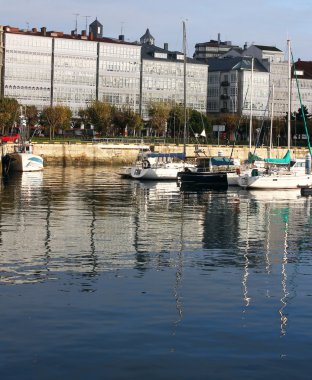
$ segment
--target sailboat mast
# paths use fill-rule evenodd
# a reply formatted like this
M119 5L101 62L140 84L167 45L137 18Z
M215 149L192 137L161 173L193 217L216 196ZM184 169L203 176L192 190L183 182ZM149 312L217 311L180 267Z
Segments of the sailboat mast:
M271 116L270 133L269 151L269 158L271 158L271 151L273 146L272 143L273 126L274 116L274 84L272 84L272 103Z
M249 150L251 153L252 137L252 120L253 114L252 116L253 108L253 80L254 62L254 57L252 57L251 60L251 85L250 102L250 117L249 134Z
M186 105L186 30L185 23L184 21L182 22L183 26L183 44L184 64L183 77L184 97L184 136L183 153L185 157L186 155L186 147L187 131L186 116L187 118Z
M287 142L288 150L290 150L290 141L291 121L291 49L290 40L287 40L288 52L288 108L287 127Z

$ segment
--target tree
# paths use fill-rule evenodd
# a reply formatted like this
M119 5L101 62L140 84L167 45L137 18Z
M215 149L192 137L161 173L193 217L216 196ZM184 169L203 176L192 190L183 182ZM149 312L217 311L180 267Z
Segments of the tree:
M113 119L115 127L117 130L118 134L123 134L125 133L135 135L137 131L139 131L140 128L143 122L142 123L142 118L137 113L133 111L128 107L124 107L121 109L114 109L114 115Z
M196 110L191 110L190 113L189 122L189 126L190 132L193 132L195 136L195 134L200 134L204 129L206 133L206 131L209 126L209 122L208 121L207 116Z
M152 102L149 107L148 113L149 113L150 118L149 122L150 126L154 129L155 133L155 135L165 135L166 133L167 123L170 112L171 107L168 103L158 102Z
M37 124L38 122L38 111L36 106L32 105L33 106L29 106L25 107L25 111L26 115L25 115L28 121L28 124L31 126L33 126Z
M311 115L308 110L307 106L303 105L299 108L297 112L294 112L294 117L295 123L294 134L297 135L303 135L307 134L307 132L305 126L306 125L309 135L312 133L312 128Z
M0 119L1 133L4 134L9 133L9 132L12 127L18 116L19 106L19 104L17 100L13 98L0 97Z
M52 106L44 108L42 115L43 119L45 120L49 127L50 135L50 141L55 135L55 129L58 128L62 129L62 130L66 129L70 127L71 117L72 117L72 113L69 107L57 105L58 106Z
M94 125L96 130L101 133L106 134L110 133L113 119L113 108L110 104L103 102L99 101L95 101L86 109L87 117L90 123Z
M171 107L168 119L168 133L169 133L171 137L176 138L176 137L183 138L184 126L184 109L182 105L176 104L172 107Z

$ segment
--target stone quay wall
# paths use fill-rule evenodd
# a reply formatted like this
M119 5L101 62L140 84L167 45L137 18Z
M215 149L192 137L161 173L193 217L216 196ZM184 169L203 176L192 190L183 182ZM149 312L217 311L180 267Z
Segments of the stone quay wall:
M151 145L97 143L35 143L33 153L43 157L45 166L54 165L70 166L71 165L125 165L133 163L142 147L149 148L155 152L168 153L180 153L184 150L182 145L167 144ZM249 146L233 146L189 145L186 148L186 156L195 158L195 150L202 151L200 155L213 156L223 155L229 157L238 158L243 162L248 159ZM306 148L292 148L291 153L292 157L304 158L308 151ZM271 157L278 158L282 158L287 151L286 147L272 149ZM268 148L257 148L256 154L261 157L268 157ZM13 150L13 144L9 144L2 145L2 155Z

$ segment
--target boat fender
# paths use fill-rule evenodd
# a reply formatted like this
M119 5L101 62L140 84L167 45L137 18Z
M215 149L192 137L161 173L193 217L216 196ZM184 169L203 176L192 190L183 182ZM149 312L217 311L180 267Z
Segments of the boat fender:
M258 169L254 169L256 168L252 169L251 175L252 177L259 176L259 174Z
M150 167L150 162L148 160L144 160L142 163L143 170L144 169L146 169Z

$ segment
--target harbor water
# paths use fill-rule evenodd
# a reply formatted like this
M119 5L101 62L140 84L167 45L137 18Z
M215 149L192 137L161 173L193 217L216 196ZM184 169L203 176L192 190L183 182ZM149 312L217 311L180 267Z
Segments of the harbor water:
M298 191L247 191L234 188L226 191L207 190L198 192L182 191L175 182L140 182L122 178L110 167L67 168L48 167L41 173L24 173L2 180L0 191L0 299L1 305L0 378L5 380L120 379L152 380L243 379L310 379L312 368L311 356L312 332L312 233L311 197L302 197Z

